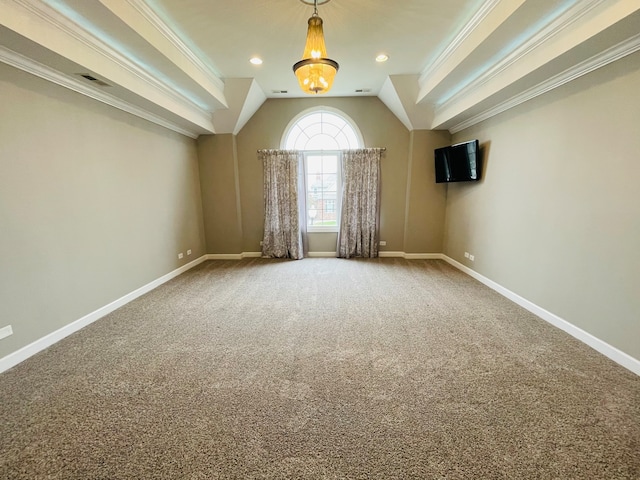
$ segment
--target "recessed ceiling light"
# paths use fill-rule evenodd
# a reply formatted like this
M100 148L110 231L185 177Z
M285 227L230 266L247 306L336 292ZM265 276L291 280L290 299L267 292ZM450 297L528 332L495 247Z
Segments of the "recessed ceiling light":
M385 62L390 58L385 54L380 54L374 59L379 63Z
M248 61L254 65L260 65L264 62L258 57L253 57Z

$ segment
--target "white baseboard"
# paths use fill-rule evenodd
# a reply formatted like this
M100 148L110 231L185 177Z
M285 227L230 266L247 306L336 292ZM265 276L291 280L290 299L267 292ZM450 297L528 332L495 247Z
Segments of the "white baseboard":
M114 301L80 318L16 351L0 359L0 373L5 371L41 351L99 319L166 282L207 260L206 254L183 266L178 268Z
M439 253L408 253L400 251L379 251L378 256L382 258L402 258L412 260L428 259L432 260L437 259L443 259L443 254Z
M241 260L243 257L241 253L237 253L239 254L207 254L206 256L206 260Z
M378 251L379 257L414 259L443 259L443 254L439 253L407 253L400 251ZM261 252L241 252L243 253L231 254L205 254L206 260L240 260L244 258L261 258ZM307 252L306 257L309 258L336 258L336 252L332 251L325 252L321 251L313 251L311 252Z
M314 252L307 252L306 256L309 258L336 258L337 253L336 251L330 252L320 252L316 251Z
M381 251L379 250L377 255L381 258L404 258L405 253L404 252L396 251Z
M467 274L544 320L556 327L566 332L575 338L581 341L612 360L636 374L640 376L640 360L637 359L623 352L554 314L535 304L462 264L451 258L442 254L442 259Z
M244 258L260 258L262 254L259 252L241 252L243 253L231 254L205 254L205 260L240 260Z
M410 260L415 259L413 260L425 259L430 260L434 260L443 259L443 254L439 253L404 253L403 258Z
M451 258L441 253L427 253L421 254L390 251L379 252L379 257L392 257L410 259L441 259L474 278L542 319L559 328L636 374L640 376L640 361L623 352L574 325L524 298ZM5 371L86 326L166 282L207 260L239 260L243 258L256 258L261 256L261 252L244 252L239 254L207 254L159 278L59 329L0 359L0 373ZM310 252L308 257L335 257L335 252Z

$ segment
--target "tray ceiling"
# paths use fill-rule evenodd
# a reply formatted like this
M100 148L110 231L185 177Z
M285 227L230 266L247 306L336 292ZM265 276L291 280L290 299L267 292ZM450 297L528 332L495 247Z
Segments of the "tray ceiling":
M299 90L291 66L302 56L307 20L314 9L299 0L272 0L268 2L215 0L17 0L0 2L0 60L192 137L209 133L237 133L267 98L291 98L307 96ZM405 0L396 3L382 0L332 0L317 7L324 24L328 55L341 65L333 88L327 96L378 96L408 129L446 129L455 132L640 49L640 3L620 0ZM390 57L387 62L377 63L374 58L382 52ZM260 66L248 62L254 55L264 60Z

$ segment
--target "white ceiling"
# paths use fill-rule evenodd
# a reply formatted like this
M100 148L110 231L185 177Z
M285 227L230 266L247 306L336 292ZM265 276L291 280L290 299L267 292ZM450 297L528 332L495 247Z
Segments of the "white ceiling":
M291 66L301 58L306 34L306 23L314 8L298 0L0 0L0 57L2 61L192 137L207 133L237 133L267 98L290 98L307 96L299 90ZM363 0L332 0L317 7L324 24L328 56L341 64L334 86L327 96L378 96L409 129L448 129L455 132L640 49L640 2L631 0ZM104 87L79 76L85 72L109 85ZM251 56L258 56L265 62L257 67L248 62ZM380 52L390 56L386 63L374 62Z

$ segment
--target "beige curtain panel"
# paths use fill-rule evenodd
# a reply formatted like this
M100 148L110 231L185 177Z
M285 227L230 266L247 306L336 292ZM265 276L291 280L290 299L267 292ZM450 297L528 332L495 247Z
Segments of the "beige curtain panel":
M303 248L299 220L298 197L298 152L287 150L259 150L258 155L263 162L264 172L264 202L265 214L262 256L269 258L286 258L299 259L303 258Z
M369 149L347 150L343 152L343 189L340 228L338 239L337 256L342 258L359 257L373 258L378 256L378 242L380 186L380 160L384 149L378 148L367 148Z

